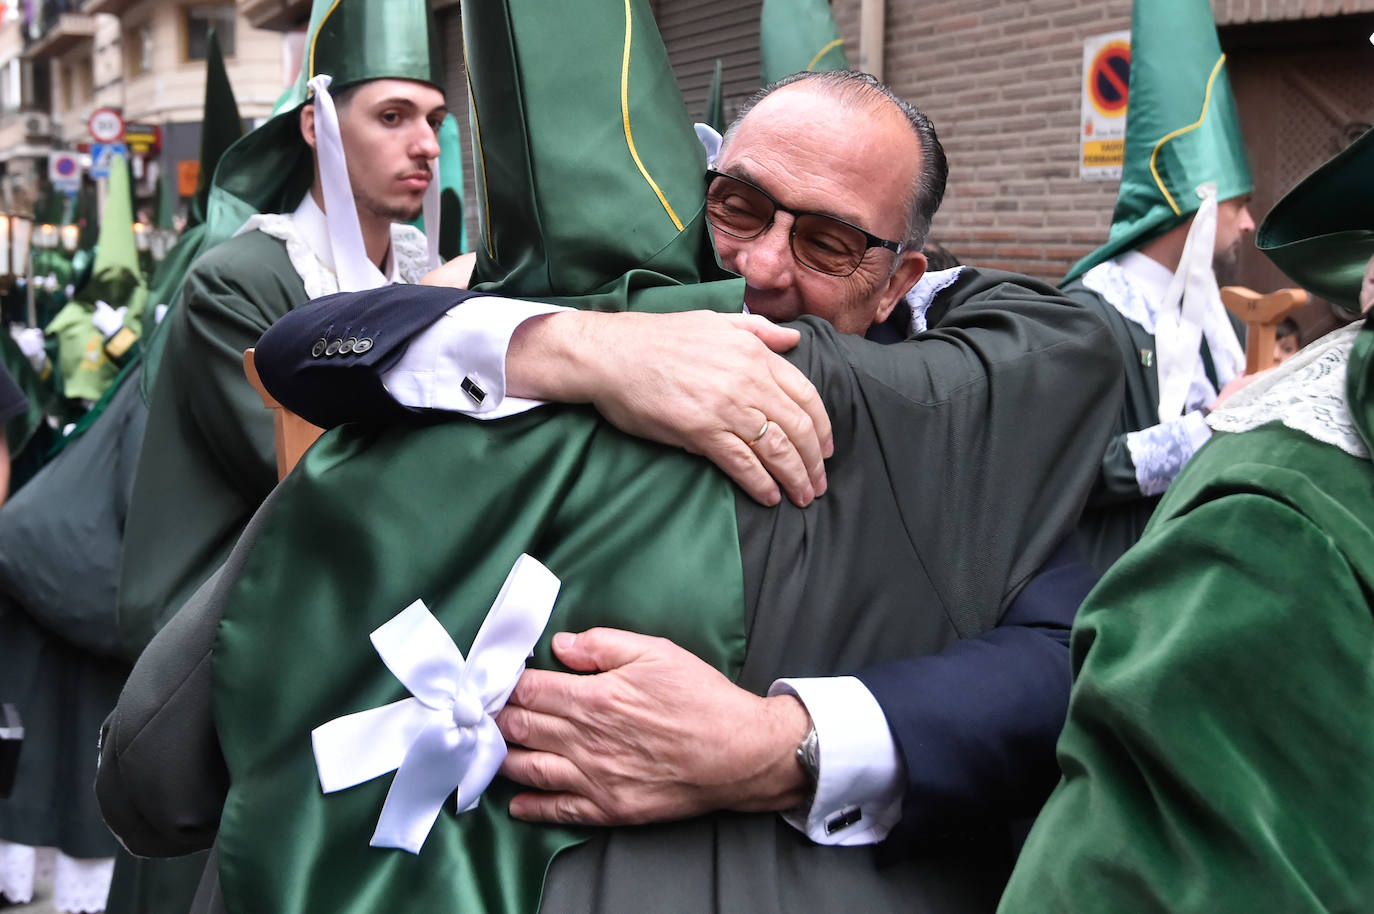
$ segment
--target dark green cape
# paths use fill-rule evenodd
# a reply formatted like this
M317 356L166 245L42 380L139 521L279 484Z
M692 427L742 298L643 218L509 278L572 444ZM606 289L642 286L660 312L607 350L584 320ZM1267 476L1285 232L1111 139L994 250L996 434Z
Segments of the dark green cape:
M1374 845L1374 735L1367 724L1374 709L1374 628L1370 603L1374 576L1374 465L1274 421L1242 434L1219 434L1194 458L1168 491L1143 539L1105 577L1081 610L1072 641L1076 682L1059 753L1064 779L1035 823L1000 910L1011 913L1070 910L1190 912L1237 911L1331 912L1365 910L1374 892L1368 849ZM1374 430L1374 329L1360 333L1348 367L1346 403L1368 446Z

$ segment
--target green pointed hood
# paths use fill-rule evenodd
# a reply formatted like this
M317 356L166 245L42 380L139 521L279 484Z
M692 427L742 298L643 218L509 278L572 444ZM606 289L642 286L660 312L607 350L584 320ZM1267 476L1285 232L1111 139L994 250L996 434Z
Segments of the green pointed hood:
M1369 131L1286 193L1264 218L1256 234L1256 245L1289 277L1306 289L1356 314L1364 268L1374 253L1374 131Z
M468 250L464 210L463 161L460 134L456 118L450 113L444 119L439 132L440 156L438 162L439 179L441 191L441 219L440 254L446 261Z
M262 212L291 212L313 182L313 166L310 151L299 132L299 109L307 99L307 82L319 73L332 76L331 94L355 84L379 78L408 79L428 83L443 92L443 65L426 0L313 0L301 71L291 89L280 99L273 118L228 148L215 171L206 214L207 246L229 237L252 215Z
M647 2L604 0L592 14L583 3L557 13L541 4L476 0L464 3L462 13L470 89L480 234L472 243L478 254L473 287L524 297L582 296L638 282L637 270L655 275L654 284L695 282L724 275L716 265L704 222L704 157ZM601 302L578 300L578 306L606 308L640 307L620 295Z
M707 93L706 104L701 120L718 133L723 134L726 128L723 98L723 69L721 60L717 57L714 67L712 80Z
M849 69L843 41L834 20L827 0L764 0L761 13L760 51L762 83L767 85L797 72Z
M244 129L232 87L225 66L217 34L212 30L207 34L206 71L200 150L200 168L197 189L192 203L188 225L200 224L205 220L211 186L217 165L226 152L244 135Z
M1133 13L1130 79L1123 174L1107 243L1074 266L1064 280L1070 281L1100 263L1132 249L1181 223L1199 209L1198 185L1214 181L1219 202L1246 194L1253 189L1234 97L1230 86L1210 4L1205 0L1136 0Z
M124 156L113 156L110 166L105 210L102 218L90 284L81 292L83 300L92 301L96 298L102 298L115 308L127 304L125 299L144 284L136 247L129 170Z

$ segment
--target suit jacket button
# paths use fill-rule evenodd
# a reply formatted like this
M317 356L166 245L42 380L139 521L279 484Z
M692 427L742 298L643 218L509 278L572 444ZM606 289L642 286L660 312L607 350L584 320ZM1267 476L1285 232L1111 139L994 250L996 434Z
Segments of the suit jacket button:
M354 354L361 354L365 353L371 349L373 345L373 339L364 337L357 340L353 345L352 349Z
M321 338L315 342L311 350L312 357L317 358L321 357L325 353L327 346L327 340Z
M342 344L342 339L334 339L328 343L328 345L325 351L325 355L331 357L338 353Z
M357 342L356 337L351 337L343 341L338 351L340 355L346 355L353 351Z

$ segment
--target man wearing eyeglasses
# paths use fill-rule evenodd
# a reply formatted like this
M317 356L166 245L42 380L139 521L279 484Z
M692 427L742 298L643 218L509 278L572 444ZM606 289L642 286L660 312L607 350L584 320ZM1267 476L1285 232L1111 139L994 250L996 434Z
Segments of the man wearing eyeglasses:
M1061 356L1017 349L1006 366L979 365L971 350L940 366L938 354L956 354L960 332L971 340L1011 338L1045 318L1035 310L1051 289L1021 278L955 270L924 278L921 246L944 189L945 159L929 120L869 76L832 73L799 75L760 95L728 133L707 178L706 211L722 266L744 277L748 316L609 314L474 296L436 316L429 305L350 301L303 309L268 333L258 345L259 372L280 401L317 424L415 417L415 411L454 410L485 418L507 416L540 400L592 403L621 429L707 455L764 505L780 498L771 472L798 506L825 492L831 428L815 387L793 366L767 348L790 348L796 336L771 324L813 314L844 332L891 342L945 324L952 335L922 343L935 361L912 361L910 371L964 371L973 385L1019 360L1034 379L1070 371L1091 389L1094 367L1078 361L1091 324L1066 332ZM501 721L513 748L504 773L547 792L523 794L511 807L517 817L608 824L674 819L723 808L791 810L786 818L819 843L848 844L882 841L896 822L921 841L949 829L1031 812L1055 777L1052 753L1068 690L1067 628L1087 584L1062 556L1004 612L999 629L935 655L871 668L855 677L779 680L766 700L731 684L693 656L663 640L603 629L555 640L562 661L573 669L612 671L589 678L536 670L526 674ZM318 360L305 354L337 327L384 326L374 357ZM934 480L985 446L950 427L950 440L932 440L931 462L911 472ZM960 305L1001 299L1004 325L959 325ZM1005 420L976 434L1025 440L1028 457L1043 447L1030 416L1023 430ZM959 523L960 501L951 475L948 506L932 506L931 529ZM835 134L864 136L859 156L845 161L826 153ZM987 479L988 506L998 501L1015 480ZM484 335L501 337L494 354L475 354ZM718 738L723 717L740 735L726 744ZM1065 464L1094 462L1096 454L1065 454ZM934 401L912 411L940 410ZM967 574L980 572L971 554Z

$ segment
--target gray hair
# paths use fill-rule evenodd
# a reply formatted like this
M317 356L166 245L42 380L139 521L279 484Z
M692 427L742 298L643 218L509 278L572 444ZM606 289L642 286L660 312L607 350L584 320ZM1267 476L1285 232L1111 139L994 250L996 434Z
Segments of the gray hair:
M922 166L910 192L908 202L907 232L903 242L907 249L920 250L929 234L933 218L944 196L948 174L948 162L931 120L916 107L898 96L885 84L870 74L852 70L832 70L817 72L801 72L783 78L761 89L745 102L724 135L722 149L727 147L736 134L740 123L758 103L778 89L804 81L829 94L842 103L849 104L885 99L895 105L907 120L918 140Z

